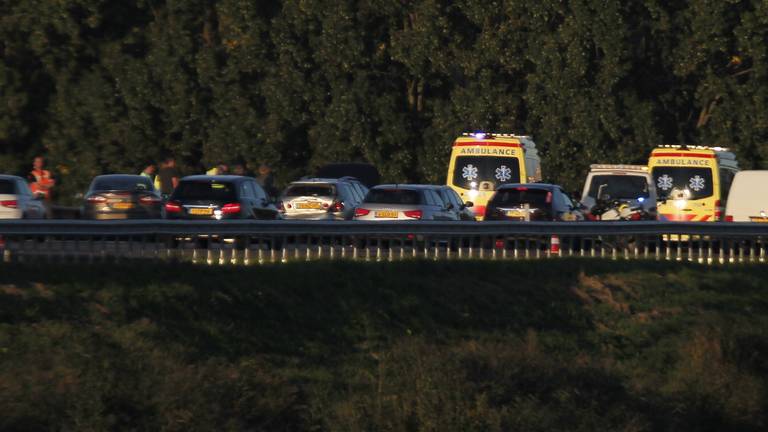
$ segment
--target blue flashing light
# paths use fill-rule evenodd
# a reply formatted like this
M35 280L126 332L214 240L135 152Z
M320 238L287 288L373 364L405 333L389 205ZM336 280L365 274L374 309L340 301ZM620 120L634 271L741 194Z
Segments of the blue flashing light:
M645 198L644 197L641 197L637 198L637 200L639 203L643 203L645 200Z

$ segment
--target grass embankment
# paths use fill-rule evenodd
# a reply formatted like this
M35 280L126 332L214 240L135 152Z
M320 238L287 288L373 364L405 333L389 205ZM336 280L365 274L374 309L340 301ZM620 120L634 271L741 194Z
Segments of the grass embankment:
M768 404L768 267L707 268L688 265L564 260L523 263L464 262L460 263L408 262L391 264L316 263L257 268L209 268L184 265L46 266L0 265L0 430L363 430L414 431L529 430L534 431L765 430Z

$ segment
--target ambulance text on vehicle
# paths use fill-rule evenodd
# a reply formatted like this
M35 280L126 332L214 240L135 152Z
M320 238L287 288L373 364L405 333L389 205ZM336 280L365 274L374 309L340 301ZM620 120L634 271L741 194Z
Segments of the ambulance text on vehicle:
M536 182L541 180L540 160L532 137L509 134L483 133L466 133L456 139L453 145L448 171L446 184L458 192L464 201L473 203L472 207L479 221L483 219L487 203L499 185L511 183L521 183Z
M658 212L659 220L674 221L708 222L721 220L726 203L731 183L735 174L738 170L738 164L734 154L726 149L718 147L688 146L674 145L658 147L652 151L649 161L649 166L659 197Z

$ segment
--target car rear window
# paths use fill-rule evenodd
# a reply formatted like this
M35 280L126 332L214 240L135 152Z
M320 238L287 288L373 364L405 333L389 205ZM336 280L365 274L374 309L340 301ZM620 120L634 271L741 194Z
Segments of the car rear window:
M519 189L510 189L498 190L490 205L501 207L518 207L528 204L530 208L537 208L542 209L551 207L552 196L549 190L541 189L530 189L523 188Z
M422 204L422 194L417 191L402 189L371 189L368 193L364 201L365 203L382 204Z
M14 183L16 182L9 180L0 180L0 194L16 194L15 186Z
M640 198L649 198L648 180L645 176L631 175L594 175L591 180L590 186L588 192L588 196L598 200L603 199L611 199L628 200Z
M325 185L292 185L287 188L284 193L284 196L289 197L314 196L335 196L336 193L334 185L323 184Z
M154 190L152 183L148 178L142 177L138 177L134 178L100 178L95 179L91 189L95 191L150 191Z
M229 182L213 181L182 181L175 190L174 195L176 199L205 200L237 200L235 185Z

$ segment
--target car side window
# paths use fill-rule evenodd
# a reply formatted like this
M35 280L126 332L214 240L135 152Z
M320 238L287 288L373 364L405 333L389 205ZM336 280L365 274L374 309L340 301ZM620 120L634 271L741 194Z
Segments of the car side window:
M252 189L253 195L257 200L266 199L266 194L262 188L256 183L252 181L247 183L249 184L249 185Z
M348 201L352 196L349 185L344 183L338 183L337 186L338 198L344 201Z
M452 189L446 189L445 191L451 203L453 203L456 208L459 209L463 204L463 203L461 199L456 192Z
M17 181L17 186L16 188L20 196L21 195L28 196L32 196L32 193L27 183L23 181Z
M428 205L437 205L431 193L432 192L428 190L424 190L423 192L425 203Z

